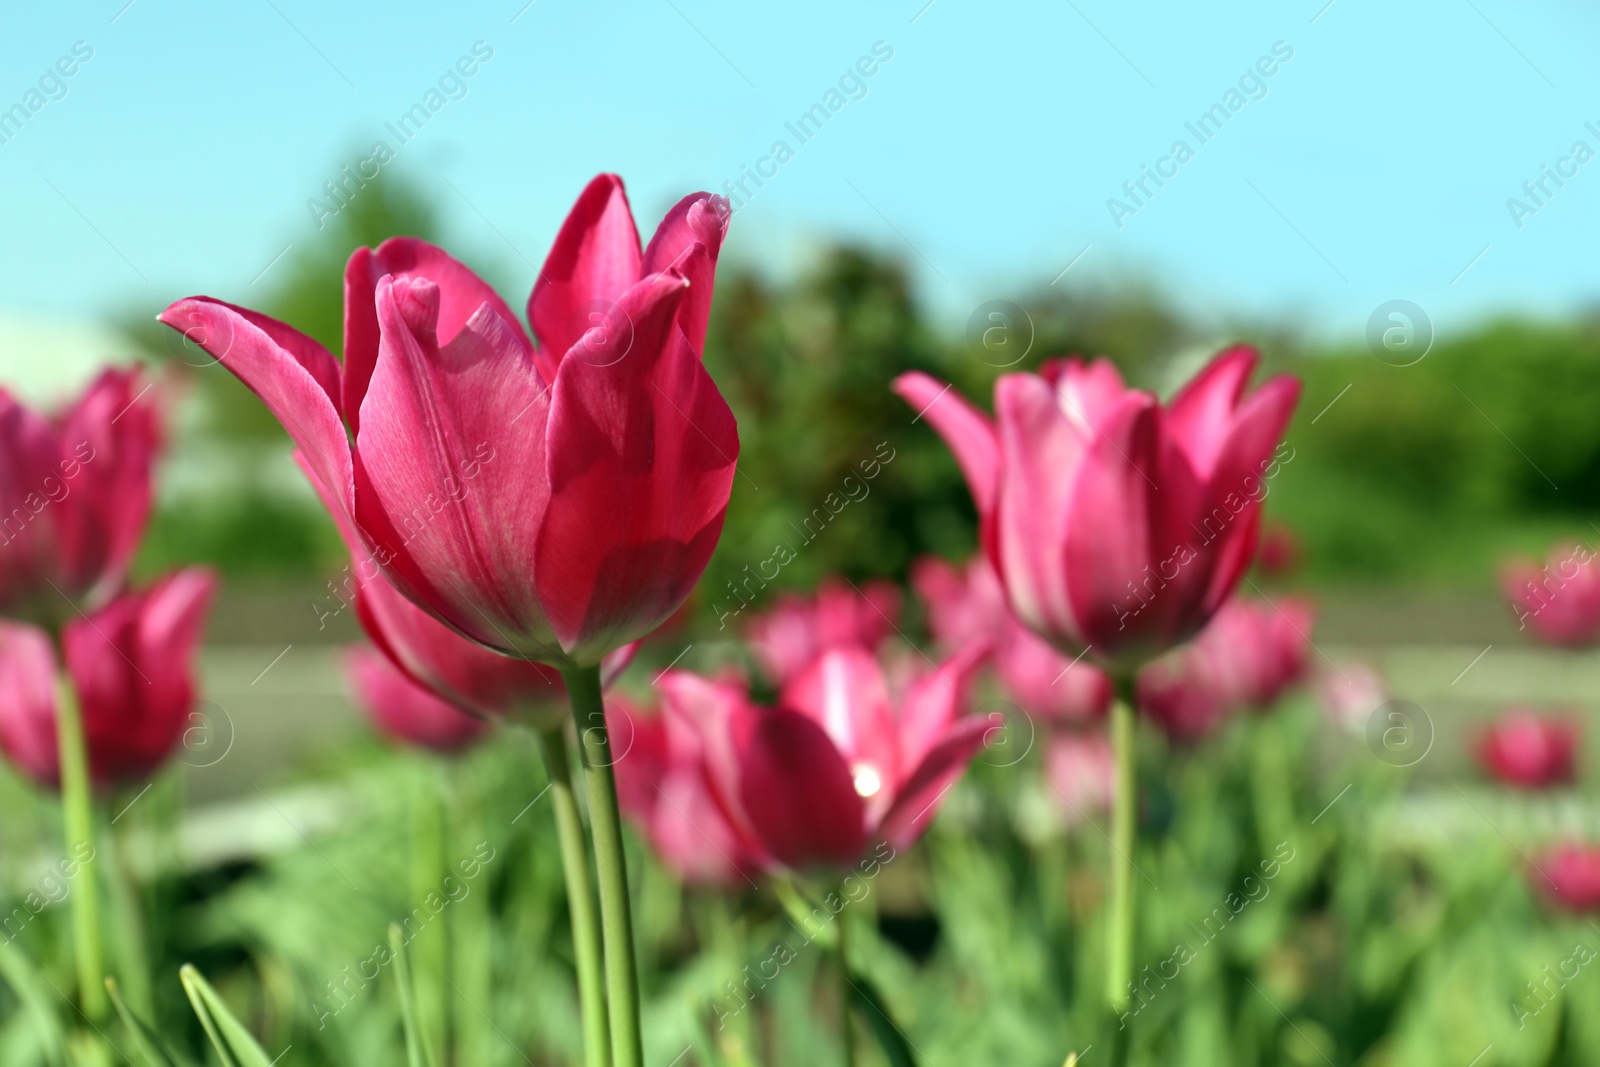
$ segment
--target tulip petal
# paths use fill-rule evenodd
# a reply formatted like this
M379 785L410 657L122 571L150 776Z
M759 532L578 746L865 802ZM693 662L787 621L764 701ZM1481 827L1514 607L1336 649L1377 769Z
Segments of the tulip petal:
M646 275L675 269L689 280L689 286L678 315L680 325L692 349L698 354L703 352L717 259L732 214L726 198L701 192L684 197L665 216L644 252L641 273Z
M1238 346L1226 350L1215 357L1175 396L1168 407L1166 425L1170 433L1180 442L1197 474L1203 481L1207 480L1229 440L1235 420L1234 410L1258 362L1258 354L1252 346Z
M419 684L383 653L372 647L357 646L346 651L344 664L347 677L359 703L379 729L394 740L442 752L459 751L482 737L489 728L486 722L472 717Z
M0 620L0 691L6 695L0 709L0 747L15 765L40 784L53 786L59 783L59 764L56 699L57 665L50 638L45 631L29 625Z
M560 361L594 323L592 315L608 316L623 294L640 279L642 255L637 230L621 179L613 174L600 174L588 184L567 216L528 300L528 320L540 345L541 368L552 383Z
M440 289L424 279L381 280L376 298L382 330L379 359L363 402L363 426L356 443L359 473L371 483L357 487L358 523L392 557L405 591L472 639L505 652L543 660L560 653L531 583L526 582L530 532L537 529L548 500L544 425L549 407L548 392L526 352L499 314L482 305L447 345L435 348Z
M915 770L942 741L967 705L974 676L988 659L992 647L988 639L978 639L970 642L909 686L903 699L899 724L900 772L896 779L897 791L904 789Z
M914 768L879 827L877 836L899 850L910 846L922 834L937 812L938 805L994 731L1003 728L1003 718L998 714L967 717L954 724Z
M1000 447L993 421L950 387L921 372L907 372L894 380L894 390L924 417L948 445L962 470L981 516L994 509L1000 461Z
M998 568L1013 611L1039 633L1082 634L1068 597L1067 559L1061 548L1069 533L1067 521L1075 485L1086 476L1083 469L1095 447L1120 459L1099 434L1091 441L1073 427L1059 405L1053 390L1044 380L1030 374L1003 375L995 390L1004 468L996 502L995 544L1003 564ZM1133 516L1102 510L1090 510L1093 525L1108 535L1126 539ZM1100 509L1112 502L1098 501Z
M537 540L535 573L540 599L565 652L577 663L592 662L604 651L648 633L682 603L704 569L720 533L738 454L737 426L727 405L676 325L675 314L686 289L681 276L653 274L625 294L619 305L632 324L632 346L620 354L605 349L605 359L591 359L594 330L563 359L550 405L547 457L551 502Z
M377 249L359 248L349 257L344 278L345 317L344 330L344 366L342 406L354 434L359 432L359 413L379 356L380 332L376 301L377 283L385 276L426 279L437 285L441 294L436 343L439 348L448 344L485 303L508 325L507 335L516 339L530 355L532 350L518 319L501 297L471 270L438 247L416 238L396 237L384 241Z
M256 393L293 439L324 486L347 515L354 515L354 488L350 445L340 418L340 368L332 356L312 339L271 318L206 297L193 297L171 304L158 319L185 334Z
M767 850L783 865L799 871L817 865L851 865L858 859L866 840L862 799L857 794L849 767L820 726L804 714L784 709L742 710L736 713L733 729L740 760L738 802Z
M901 772L900 745L887 682L875 658L861 648L846 647L827 650L811 666L800 673L783 689L782 706L800 712L821 726L845 762L870 810L880 798L889 798Z

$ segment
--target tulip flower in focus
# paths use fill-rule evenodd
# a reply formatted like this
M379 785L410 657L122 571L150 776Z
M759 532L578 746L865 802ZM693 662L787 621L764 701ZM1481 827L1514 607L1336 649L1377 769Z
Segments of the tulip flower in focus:
M1573 912L1589 912L1600 910L1600 848L1586 845L1572 844L1555 848L1540 858L1528 875L1532 885L1558 906Z
M996 417L991 419L941 383L919 372L900 376L895 388L943 436L964 472L981 518L980 538L1017 617L1067 655L1085 650L1115 671L1126 672L1197 633L1223 604L1255 554L1261 502L1281 464L1293 456L1280 442L1299 394L1298 381L1283 375L1245 392L1258 360L1253 349L1236 347L1219 355L1165 406L1153 394L1127 388L1110 361L1048 360L1039 372L1001 375L995 390Z
M774 605L756 617L750 624L748 639L754 653L771 680L781 685L811 665L824 652L835 648L856 647L875 654L894 631L901 608L900 592L890 581L872 581L855 588L839 578L825 579L812 599L792 593L780 594Z
M436 696L403 673L384 653L366 646L356 646L346 650L344 664L346 676L360 706L383 733L394 740L446 753L462 750L481 738L490 728L487 722L472 717Z
M734 825L771 869L849 868L870 849L909 847L928 826L943 796L1001 721L998 716L967 714L968 690L987 649L975 643L918 677L895 704L879 662L859 648L830 649L785 687L775 708L755 707L740 684L710 681L682 671L671 671L657 684L668 692L668 711L690 720L702 747L713 791Z
M616 766L619 804L653 848L664 865L685 883L716 888L743 888L762 870L763 860L731 823L712 792L701 744L693 728L693 719L673 707L683 688L679 686L665 686L662 711L647 715L619 697L607 698L607 722L621 755Z
M1568 647L1580 647L1594 643L1600 636L1600 567L1592 550L1582 545L1560 545L1552 550L1542 568L1522 559L1508 563L1501 572L1502 587L1517 617L1520 629L1531 630L1534 637L1549 644Z
M172 573L145 590L123 594L95 612L67 622L61 635L65 671L78 701L84 728L90 775L97 788L126 784L150 775L171 755L191 725L194 702L193 661L216 582L210 572L193 568ZM48 634L27 624L0 622L0 690L9 696L0 706L0 747L17 767L42 784L54 787L60 783L56 725L58 662Z
M80 398L54 417L40 416L0 389L0 614L30 619L49 626L101 605L122 589L128 566L143 534L152 501L151 467L161 437L158 416L137 371L110 368L102 372Z
M1115 763L1111 745L1104 733L1063 730L1051 738L1045 751L1046 775L1068 826L1075 826L1110 812L1114 801L1116 785Z
M924 557L912 567L911 582L925 606L931 630L940 647L950 652L977 638L990 643L995 670L1008 694L1030 715L1059 722L1083 722L1104 716L1113 697L1109 676L1085 660L1066 657L1015 619L1005 601L1004 594L987 559L980 554L959 570L938 557Z
M368 555L403 594L463 635L504 653L554 665L588 666L653 629L683 603L719 538L739 448L733 416L700 361L717 258L730 213L723 198L697 193L678 202L642 249L620 178L603 174L587 186L561 229L527 306L536 349L512 309L468 268L425 241L399 237L353 254L346 268L344 365L308 336L265 316L203 296L175 302L160 318L217 359L261 397L298 446L300 461L336 520L356 531Z
M1482 733L1476 748L1476 755L1486 771L1505 784L1522 788L1534 789L1569 783L1574 780L1576 751L1580 735L1577 725L1570 721L1537 715L1531 709L1517 708L1509 711Z

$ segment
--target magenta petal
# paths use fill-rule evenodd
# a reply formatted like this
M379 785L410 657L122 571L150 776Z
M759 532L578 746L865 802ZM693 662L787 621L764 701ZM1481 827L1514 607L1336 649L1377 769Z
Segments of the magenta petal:
M782 705L805 715L822 727L854 776L869 772L885 790L899 778L901 764L896 719L890 700L887 682L874 656L855 646L828 649L808 668L795 677L783 690Z
M347 263L344 284L345 308L343 405L353 433L359 432L360 407L378 359L380 332L376 302L376 284L385 276L407 279L420 278L433 282L440 290L440 308L436 330L438 347L447 345L485 303L508 325L507 335L515 337L527 351L532 352L518 319L502 298L470 269L433 244L412 237L395 237L384 242L375 250L359 247Z
M530 551L548 500L544 457L548 393L527 352L498 314L481 307L447 346L433 347L440 292L430 281L390 279L379 283L377 298L382 334L379 359L363 404L363 427L356 441L359 474L371 482L357 487L358 521L363 531L393 558L406 590L461 632L500 651L545 661L561 653L527 574Z
M993 421L953 389L920 372L907 372L894 380L894 390L925 418L947 443L961 468L980 514L986 514L994 507L1000 460L1000 450Z
M313 340L287 326L264 316L204 296L177 301L159 316L160 321L180 331L224 365L259 396L301 450L322 483L346 514L354 515L352 462L348 439L340 417L340 369L333 357Z
M1248 346L1239 346L1227 350L1212 359L1173 399L1168 408L1166 425L1169 432L1182 445L1199 477L1208 481L1217 459L1227 443L1234 424L1234 410L1258 362L1257 350Z
M403 672L385 655L374 648L358 646L345 651L345 672L360 704L380 730L395 740L443 752L453 752L464 748L483 736L489 728L486 722L472 717L432 693Z
M645 274L675 270L688 280L689 288L679 312L679 323L693 351L702 354L713 290L716 262L732 215L726 198L697 192L684 198L669 211L657 229L644 253L641 270Z
M741 768L737 799L764 846L776 859L791 869L851 865L859 858L866 840L862 800L855 791L850 770L823 730L812 719L798 712L778 709L737 712L734 727Z
M992 733L1003 727L1003 718L997 714L964 718L952 726L915 767L901 788L892 806L878 827L877 836L899 850L910 846L921 835L936 813L939 804Z
M56 723L56 659L48 633L32 626L0 620L0 691L6 695L0 706L0 748L18 768L40 784L54 786L59 782L59 762Z
M604 173L593 179L580 195L560 230L528 301L528 319L540 347L545 374L552 374L570 349L595 322L592 315L607 317L626 291L640 279L642 254L635 224L620 177Z
M896 788L903 789L909 777L941 740L967 706L973 678L989 657L991 645L987 638L972 641L911 684L904 696L899 724L901 758Z
M577 662L593 662L601 652L646 634L679 607L704 569L719 536L739 452L734 416L674 322L685 288L681 277L655 274L627 292L620 305L633 325L631 346L615 360L590 360L595 348L582 341L563 360L553 391L548 432L550 504L538 539L535 570L539 596L567 655Z

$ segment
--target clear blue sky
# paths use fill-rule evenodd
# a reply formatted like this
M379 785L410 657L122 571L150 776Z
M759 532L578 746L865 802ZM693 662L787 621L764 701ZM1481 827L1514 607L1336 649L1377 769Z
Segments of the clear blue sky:
M695 188L720 189L784 140L793 152L734 219L733 253L781 268L800 259L817 236L859 237L906 256L934 313L958 321L978 302L1049 282L1081 253L1066 280L1148 273L1192 306L1221 315L1294 316L1322 331L1358 337L1373 307L1396 296L1420 303L1445 332L1498 309L1556 313L1586 306L1595 295L1600 160L1561 163L1580 139L1600 153L1600 98L1594 64L1600 14L1581 4L1451 0L1400 5L1359 0L1245 4L1003 4L953 0L772 5L685 0L350 5L281 0L212 4L113 0L15 8L0 39L0 111L20 102L79 40L94 53L0 150L0 314L92 314L143 295L163 301L200 290L249 303L253 282L283 248L316 232L307 201L361 147L383 138L398 151L388 166L435 190L454 243L470 257L494 258L525 287L573 196L600 169L622 172L642 216ZM481 40L494 54L404 146L386 129ZM881 41L894 53L806 144L787 129ZM1188 128L1279 43L1293 51L1204 144ZM1545 164L1577 172L1518 228L1506 204ZM1139 206L1120 189L1144 164L1177 172ZM1194 152L1185 163L1161 162L1180 139ZM1139 209L1113 223L1108 197Z

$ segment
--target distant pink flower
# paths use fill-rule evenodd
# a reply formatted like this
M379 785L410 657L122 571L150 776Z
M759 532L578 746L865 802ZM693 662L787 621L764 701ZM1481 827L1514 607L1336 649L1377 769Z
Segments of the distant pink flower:
M682 671L671 671L657 684L667 690L669 712L678 709L693 718L714 792L731 822L770 869L849 868L869 850L908 848L931 821L942 798L998 724L998 716L967 714L967 689L985 650L977 644L951 657L912 683L896 706L878 662L859 648L831 649L786 686L776 707L755 707L740 686L710 682Z
M649 715L619 696L606 699L607 719L619 755L615 769L619 802L624 813L637 826L666 867L687 884L724 888L744 887L762 872L764 861L731 822L711 790L702 744L693 727L697 716L678 705L685 700L742 700L742 689L715 682L704 682L699 686L668 685L663 690L663 708Z
M471 270L434 245L402 236L354 253L346 267L343 361L283 322L204 296L178 301L160 315L254 390L293 438L311 481L330 511L358 532L367 553L402 593L456 631L498 651L543 663L588 666L655 629L683 603L705 567L721 533L739 449L735 419L701 361L716 264L730 214L725 200L704 193L685 197L667 213L648 246L642 247L620 178L601 174L586 187L560 230L527 305L536 349L516 313Z
M1083 722L1105 715L1113 698L1110 678L1087 660L1066 657L1016 619L1005 602L1004 593L987 559L980 553L961 570L934 556L924 557L913 566L911 580L926 608L930 628L940 647L950 652L977 638L989 642L996 671L1005 690L1027 714L1054 721Z
M1571 721L1537 715L1529 708L1513 708L1485 730L1478 741L1476 753L1481 764L1492 776L1509 785L1532 789L1570 783L1574 779L1576 751L1580 735L1577 725Z
M75 615L77 607L89 610L102 605L122 589L130 562L145 528L152 501L151 467L162 436L155 404L144 396L150 387L135 370L109 369L101 373L82 395L58 415L47 418L27 408L0 389L0 612L54 625Z
M1112 811L1116 786L1114 754L1108 738L1101 732L1082 732L1063 730L1051 738L1045 752L1046 775L1067 823L1072 826Z
M840 578L825 579L812 598L788 592L777 597L774 605L756 617L749 626L749 643L769 676L780 685L812 664L824 652L834 648L857 647L874 654L895 629L901 606L900 591L888 581L868 581L855 588Z
M1383 678L1374 668L1364 663L1348 661L1329 669L1317 672L1312 682L1312 690L1326 717L1337 726L1351 733L1362 733L1374 712L1388 700L1387 688Z
M191 727L195 696L193 661L216 581L205 569L193 568L171 573L147 589L124 594L94 612L67 622L61 636L65 671L80 707L91 778L99 788L128 783L150 775L169 757ZM59 784L56 683L60 668L48 634L27 624L4 622L0 624L0 691L8 695L0 705L0 747L20 769L43 785Z
M1208 656L1194 654L1193 647L1182 647L1157 659L1140 670L1137 681L1138 709L1156 721L1169 737L1180 743L1194 743L1213 733L1239 706L1229 700L1214 665Z
M1291 574L1299 569L1303 556L1303 550L1299 539L1289 527L1279 524L1264 524L1255 562L1262 573L1271 577L1281 577Z
M345 671L358 703L382 732L397 741L446 753L462 750L479 739L490 729L489 724L466 714L419 685L395 666L386 655L371 647L356 646L345 650Z
M924 373L901 375L896 390L943 435L965 473L981 519L980 539L1017 617L1067 655L1087 649L1103 664L1128 671L1195 635L1225 601L1255 554L1261 500L1283 456L1276 452L1300 392L1297 380L1277 376L1249 394L1245 388L1258 363L1254 349L1236 347L1217 356L1168 404L1127 386L1109 361L1050 360L1036 373L1003 374L996 383L994 420Z
M1600 848L1577 843L1555 848L1542 857L1528 874L1531 884L1555 904L1574 912L1589 912L1600 910Z
M1312 649L1310 639L1316 613L1308 602L1286 596L1273 602L1236 597L1231 599L1192 643L1193 654L1209 657L1223 700L1231 706L1261 709L1270 708L1288 688L1305 679Z
M1520 628L1531 629L1536 638L1553 645L1575 647L1592 644L1600 635L1600 569L1593 551L1584 545L1568 544L1554 547L1542 568L1522 559L1506 563L1501 574L1502 586L1518 618Z

